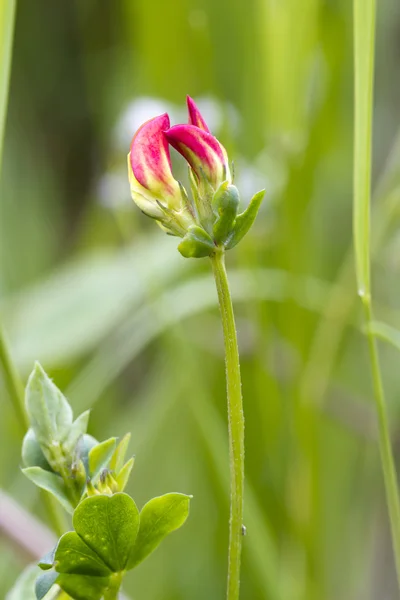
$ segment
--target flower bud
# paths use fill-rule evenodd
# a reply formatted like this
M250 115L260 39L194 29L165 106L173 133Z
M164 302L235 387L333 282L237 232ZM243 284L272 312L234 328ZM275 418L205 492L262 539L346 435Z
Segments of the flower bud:
M212 203L213 210L216 217L213 227L213 236L215 241L219 244L224 244L228 238L232 230L236 217L239 205L239 193L236 187L229 184L226 180L218 189L213 198Z
M161 228L168 233L183 238L177 249L184 257L209 257L219 249L228 249L234 247L247 232L253 223L262 199L264 192L256 194L245 211L238 216L239 192L234 185L226 150L222 145L211 133L195 102L188 95L187 99L188 115L188 124L182 124L171 127L167 113L148 121L140 128L133 138L128 159L129 177L133 199L143 212L157 220ZM189 176L192 195L191 200L181 183L175 180L172 173L168 143L185 158L189 166Z
M170 122L167 113L148 121L141 126L133 138L128 156L128 170L131 193L133 200L145 214L157 220L168 233L182 237L186 232L187 227L193 222L189 207L182 195L181 187L172 175L169 148L164 132L169 128Z

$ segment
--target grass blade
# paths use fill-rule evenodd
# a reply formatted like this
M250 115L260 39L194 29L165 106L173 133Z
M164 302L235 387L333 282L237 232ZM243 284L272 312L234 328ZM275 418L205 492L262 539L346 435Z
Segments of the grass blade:
M357 281L359 294L363 297L370 294L370 210L371 184L372 115L373 111L373 83L374 61L375 20L376 9L375 0L354 0L354 53L355 103L354 158L354 213L353 228Z

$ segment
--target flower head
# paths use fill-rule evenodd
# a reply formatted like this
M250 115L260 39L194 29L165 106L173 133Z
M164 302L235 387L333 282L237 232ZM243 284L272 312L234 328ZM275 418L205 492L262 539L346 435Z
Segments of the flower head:
M166 113L144 123L134 135L128 157L128 166L130 186L133 200L145 214L156 219L158 223L166 232L184 238L177 248L185 257L209 256L219 249L230 248L237 244L253 223L262 199L263 192L256 194L245 211L238 216L239 194L237 189L233 184L227 153L224 147L211 133L195 102L188 95L187 100L189 122L171 127L169 118ZM169 144L177 150L188 162L193 198L189 198L182 184L175 179L172 173Z

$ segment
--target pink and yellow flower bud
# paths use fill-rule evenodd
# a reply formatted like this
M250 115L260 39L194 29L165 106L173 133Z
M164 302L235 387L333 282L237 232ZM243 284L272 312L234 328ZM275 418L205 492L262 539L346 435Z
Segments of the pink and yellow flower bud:
M187 101L189 117L189 124L185 125L176 125L166 131L165 135L168 141L187 161L195 174L199 187L200 193L206 193L205 184L210 185L215 192L223 181L232 182L227 153L225 149L219 141L211 134L208 127L197 106L191 98L187 96Z
M156 219L169 231L177 235L184 235L187 228L193 222L184 205L180 185L173 177L171 169L171 162L168 142L165 136L165 131L169 129L171 123L166 113L144 123L134 135L128 156L128 169L131 194L134 201L143 212L149 216Z
M189 124L193 125L207 132L207 133L211 133L194 100L189 96L187 96L187 104L189 119Z
M144 213L154 218L165 232L184 238L177 248L184 257L211 256L214 252L234 247L247 232L253 223L262 199L263 192L256 194L245 211L238 215L240 197L238 191L233 184L226 150L211 133L195 102L188 95L187 100L189 123L170 127L169 117L166 113L144 123L134 136L128 157L128 167L132 198ZM189 172L193 198L190 199L181 183L176 181L172 173L169 145L175 148L186 160L189 165Z

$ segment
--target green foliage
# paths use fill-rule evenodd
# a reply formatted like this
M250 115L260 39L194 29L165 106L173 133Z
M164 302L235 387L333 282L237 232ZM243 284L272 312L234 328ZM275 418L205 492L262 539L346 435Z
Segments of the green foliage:
M248 232L252 226L256 218L263 199L265 194L265 190L261 190L254 195L245 211L238 215L235 220L231 231L226 243L227 249L231 249L239 243Z
M50 492L72 516L74 530L63 534L56 547L39 561L40 568L46 572L36 580L36 598L43 600L56 584L75 600L99 600L103 598L116 598L125 572L133 568L153 551L167 535L182 526L188 517L190 497L182 494L169 494L152 500L146 504L140 514L133 499L122 491L127 484L134 462L133 457L125 461L131 434L126 434L117 445L117 438L110 438L100 443L87 434L89 411L84 412L73 422L71 408L66 399L37 363L27 385L27 406L31 426L23 442L22 453L25 466L22 471L37 486Z
M147 503L140 512L140 527L136 543L130 554L128 562L128 568L133 568L145 559L150 553L154 551L166 536L170 533L181 527L185 522L189 513L190 496L175 493L171 493L160 497L154 498Z
M89 452L88 460L89 466L89 475L93 482L97 479L101 472L110 462L113 456L115 450L116 444L116 438L111 438L98 444L92 448Z
M204 229L196 225L193 225L189 227L188 231L178 246L178 249L182 256L186 258L200 258L208 256L215 250L214 244L211 238Z
M240 200L238 191L236 187L227 183L229 182L224 182L216 192L212 201L212 207L216 217L216 219L213 225L213 236L217 244L224 244L232 233L232 229L236 218Z
M29 378L26 390L26 408L29 420L37 441L50 465L56 469L60 467L60 454L62 444L69 436L72 429L73 423L72 409L66 399L60 391L48 377L40 365L36 363L35 367Z
M246 453L245 537L242 576L243 600L328 600L364 598L366 590L380 598L392 584L391 542L381 527L386 508L371 412L372 395L364 336L360 335L351 239L353 140L353 74L352 3L348 0L216 1L175 0L173 12L166 0L121 0L115 3L19 2L0 199L0 297L2 320L20 374L25 380L37 358L67 396L76 415L93 406L89 430L99 441L132 430L135 476L126 489L141 507L151 497L172 489L191 491L197 503L186 526L124 580L124 594L134 600L220 600L224 596L227 501L228 494L223 359L218 332L216 299L206 262L185 260L175 251L176 239L163 235L131 205L126 184L126 159L130 138L144 108L149 116L182 109L186 92L194 97L235 163L243 203L265 185L269 191L251 231L240 244L240 251L227 253L242 352L247 444ZM398 87L398 1L376 3L378 11L371 226L376 318L399 330L399 186L400 176ZM1 487L35 515L48 520L30 481L16 472L20 459L20 446L13 413L1 378L0 463ZM382 366L393 435L397 439L400 387L397 350L382 344ZM3 538L0 542L0 598L4 598L27 561L25 552ZM186 172L174 169L176 176L185 182ZM388 556L383 566L376 557Z
M39 487L51 493L71 515L81 499L85 497L87 491L96 492L96 485L100 491L122 491L126 485L133 466L133 459L122 465L130 438L126 435L117 447L116 438L111 438L100 443L87 433L90 411L85 411L73 422L72 410L67 400L46 374L39 364L36 364L27 384L26 401L28 415L31 427L25 436L22 447L23 473ZM114 476L109 473L109 469L113 472Z
M54 578L53 573L51 577L53 581L49 587L44 581L39 583L39 590L35 594L35 583L38 578L38 574L40 571L36 565L30 565L23 571L13 587L7 595L5 600L35 600L45 598L45 600L55 600L59 595L59 587L53 587Z
M179 252L186 258L199 258L210 256L215 250L215 246L220 246L230 249L237 245L249 231L255 220L266 190L260 191L254 195L245 211L237 216L240 198L237 188L226 181L222 183L212 197L211 203L213 218L208 218L212 227L212 238L202 227L195 225L190 226L186 234L178 246Z
M37 466L32 466L21 470L27 478L39 487L51 493L60 503L66 511L72 514L74 508L73 503L68 492L68 488L63 478L55 473L44 470Z
M98 495L84 499L75 510L73 517L73 523L75 531L66 533L61 537L55 550L39 563L42 569L55 568L39 580L37 588L37 599L41 600L41 593L46 593L55 582L76 600L96 600L115 586L119 587L125 572L132 569L154 551L167 535L182 526L188 517L190 497L180 494L169 494L153 499L147 503L140 513L131 497L123 493L117 493L111 496Z

